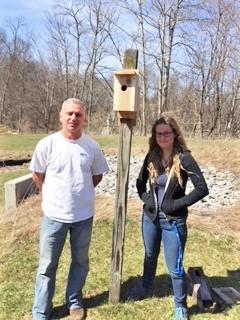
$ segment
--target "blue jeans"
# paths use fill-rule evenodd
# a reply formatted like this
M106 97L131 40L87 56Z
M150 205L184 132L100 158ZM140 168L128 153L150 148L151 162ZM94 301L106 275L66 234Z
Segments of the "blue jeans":
M66 292L66 304L69 309L73 309L82 306L82 289L85 283L89 268L89 261L88 254L92 231L93 218L71 224L58 222L44 216L41 227L40 236L40 254L39 267L37 272L35 290L35 296L33 308L33 320L44 320L49 319L52 309L52 299L54 294L55 286L56 273L60 256L64 246L68 232L70 233L71 257L71 264L68 277L68 282Z
M176 307L186 307L187 291L187 287L184 270L179 271L178 264L179 266L179 255L184 252L184 249L187 238L187 233L186 218L178 218L176 221L176 228L172 222L168 222L165 217L157 217L154 222L145 214L143 212L142 227L142 232L145 250L143 278L143 287L147 288L152 285L156 274L157 262L160 250L161 242L162 240L166 265L172 281L174 299ZM177 233L175 232L177 227Z

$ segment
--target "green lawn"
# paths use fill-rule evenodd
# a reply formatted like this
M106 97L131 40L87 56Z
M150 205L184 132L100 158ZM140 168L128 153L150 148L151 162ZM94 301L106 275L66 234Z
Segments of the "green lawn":
M18 135L0 134L0 160L4 158L16 158L25 156L26 157L30 157L33 151L36 144L40 139L44 137L44 134L30 134ZM108 149L117 148L118 142L118 135L97 135L99 136L92 135L93 138L96 139L102 149L106 150ZM146 146L147 148L148 138L144 137L133 136L133 146Z
M90 271L84 291L86 305L88 309L88 320L131 320L171 320L173 314L170 282L164 266L162 254L160 258L155 287L154 297L141 301L133 302L128 300L127 296L132 286L139 282L142 270L143 248L141 237L140 224L132 220L127 220L123 273L122 296L120 304L108 305L108 290L110 269L112 225L109 220L100 220L95 223L90 254ZM34 278L38 262L38 237L36 233L23 232L20 237L12 241L11 234L18 231L18 224L9 222L4 225L0 223L1 230L0 239L0 247L4 249L0 253L0 320L30 320L33 295ZM239 243L232 238L226 236L222 237L206 232L190 229L185 258L185 268L196 266L202 266L209 282L212 287L231 286L240 289L240 271L239 267L240 255ZM228 170L234 170L235 174L239 176L239 140L188 140L189 147L197 157L204 163L209 163ZM7 158L31 157L32 152L37 142L44 135L0 135L0 159ZM194 302L190 297L189 301L191 320L240 320L240 305L228 309L221 313L212 314L208 313L201 314L197 312ZM61 306L64 302L64 293L69 263L69 248L66 244L60 263L57 278L57 284L54 305ZM28 173L27 166L15 171L1 172L0 177L0 206L3 200L3 182ZM117 148L118 136L95 136L96 139L104 150ZM133 149L147 149L147 137L133 137ZM31 208L34 212L36 208ZM26 218L28 213L26 208Z
M41 134L33 134L13 135L2 135L4 134L0 135L0 150L19 151L32 151L37 142L45 135Z
M34 134L14 135L0 134L0 160L3 159L9 159L30 158L31 156L33 151L36 144L43 136L43 135L38 134Z
M127 297L132 287L140 281L142 269L143 253L140 224L128 219L126 226L126 233L121 302L115 305L108 304L108 291L110 268L112 224L109 220L98 220L94 227L90 253L90 272L84 289L85 303L88 308L89 319L100 320L120 320L124 319L153 320L170 320L173 314L171 289L171 285L164 266L162 253L160 256L154 292L154 297L141 301L129 301ZM38 244L37 235L26 236L11 244L12 252L6 256L2 257L0 268L0 320L31 319L31 311L35 273L38 261L37 248ZM220 239L216 236L212 236L207 233L190 229L186 251L185 268L192 266L202 266L209 283L212 287L231 286L240 288L240 272L239 268L240 254L240 249L231 238ZM69 264L69 247L67 243L62 256L58 270L56 291L54 299L54 307L64 305L64 294ZM199 314L193 300L189 297L189 306L192 320L212 319L216 320L224 319L239 320L240 306L234 306L223 313L209 314L211 313Z
M4 154L11 154L12 151L15 154L24 152L27 154L31 154L36 144L45 134L26 134L20 135L0 134L0 160ZM221 139L216 140L206 139L187 139L187 143L190 149L197 152L202 150L202 149L215 151L216 150L221 150L225 152L237 151L239 148L239 139ZM102 149L117 148L118 142L118 135L92 135L93 138L97 140ZM138 136L133 135L132 140L132 144L133 148L141 148L139 147L148 148L148 137L144 137Z

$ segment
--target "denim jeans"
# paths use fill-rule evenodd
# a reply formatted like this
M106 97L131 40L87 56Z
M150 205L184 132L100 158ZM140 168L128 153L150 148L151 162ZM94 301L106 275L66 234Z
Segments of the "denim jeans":
M40 233L40 256L39 265L36 278L34 303L32 312L33 312L33 320L44 320L49 319L52 309L52 299L54 294L55 286L56 273L60 256L64 246L68 232L68 230L70 235L71 255L71 263L68 278L68 282L66 292L66 304L69 309L73 309L82 306L82 289L85 283L89 268L89 261L88 254L92 231L93 218L75 223L63 223L55 221L45 216L43 218Z
M185 245L187 238L187 233L186 218L179 218L176 220L177 234L173 222L167 221L165 217L161 216L152 221L147 215L143 213L142 226L142 232L145 250L143 278L143 287L147 288L151 286L155 277L157 265L157 262L160 250L161 242L163 243L164 253L166 265L172 281L175 305L177 307L186 307L187 291L187 287L184 270L182 268L182 272L179 272L178 268L179 252L183 254Z

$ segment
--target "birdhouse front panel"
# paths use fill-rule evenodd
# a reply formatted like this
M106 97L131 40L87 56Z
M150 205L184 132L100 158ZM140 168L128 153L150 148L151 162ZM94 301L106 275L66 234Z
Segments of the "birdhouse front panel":
M123 70L114 74L114 93L113 110L116 111L136 111L137 106L138 102L138 75L136 71L134 70Z

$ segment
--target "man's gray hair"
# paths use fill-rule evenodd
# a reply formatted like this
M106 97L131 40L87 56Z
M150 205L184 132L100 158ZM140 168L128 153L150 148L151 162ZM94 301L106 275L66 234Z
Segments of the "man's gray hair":
M82 101L80 99L74 98L69 98L65 100L62 105L61 112L67 105L72 104L74 104L81 105L81 106L84 110L84 105Z

